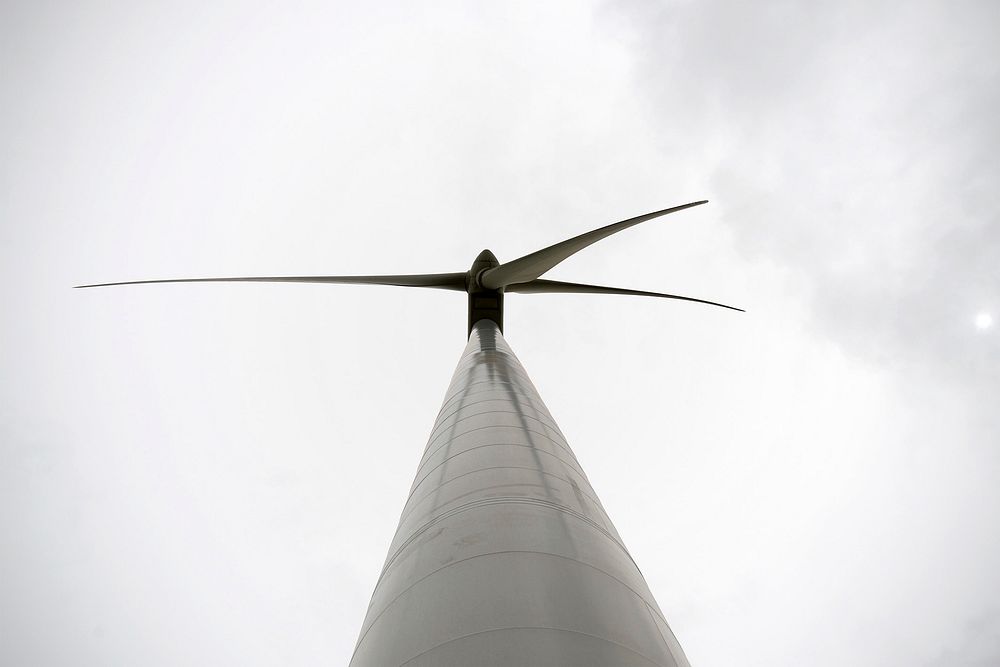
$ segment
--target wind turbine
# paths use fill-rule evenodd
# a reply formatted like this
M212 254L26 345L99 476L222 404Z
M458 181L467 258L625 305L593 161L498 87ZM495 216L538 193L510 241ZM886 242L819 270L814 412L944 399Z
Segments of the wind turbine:
M78 287L187 282L295 282L392 285L465 291L468 295L468 340L434 425L370 603L350 665L354 666L463 667L522 665L610 666L617 665L689 666L688 661L645 582L569 446L502 334L504 293L579 293L647 296L695 302L741 311L733 306L677 295L540 279L543 274L583 248L634 225L701 204L697 201L631 218L580 235L503 264L489 250L483 250L466 272L400 275L194 278L103 283Z

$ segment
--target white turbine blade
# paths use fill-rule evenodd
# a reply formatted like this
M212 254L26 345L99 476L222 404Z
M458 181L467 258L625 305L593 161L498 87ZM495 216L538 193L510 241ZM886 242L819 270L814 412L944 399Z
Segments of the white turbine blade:
M200 278L145 280L82 285L74 287L81 288L144 284L208 282L274 282L364 284L432 288L465 291L467 273L457 273L357 276L289 276Z
M655 297L688 301L721 307L745 313L743 309L715 302L695 298L663 293L627 289L556 281L537 279L526 283L516 283L505 288L505 292L528 293L576 293L626 295Z
M604 238L638 224L668 214L707 203L706 199L642 215L603 227L580 235L511 261L484 272L481 277L481 282L484 287L491 289L497 289L516 283L525 283L537 278L575 253Z

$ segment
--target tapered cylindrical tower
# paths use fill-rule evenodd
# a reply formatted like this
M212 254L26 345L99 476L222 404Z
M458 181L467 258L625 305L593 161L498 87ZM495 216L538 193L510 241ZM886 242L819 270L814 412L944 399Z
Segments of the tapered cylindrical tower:
M567 443L494 321L476 321L428 442L367 613L351 664L356 667L478 667L520 665L610 666L631 665L688 666L688 662L636 566Z

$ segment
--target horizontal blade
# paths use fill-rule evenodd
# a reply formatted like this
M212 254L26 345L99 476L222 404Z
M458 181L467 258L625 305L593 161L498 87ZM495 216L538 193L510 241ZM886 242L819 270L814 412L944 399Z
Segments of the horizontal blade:
M393 275L361 276L325 276L249 277L199 278L148 280L106 283L74 286L78 288L102 287L109 286L165 283L220 282L274 282L364 284L432 288L465 291L467 272L457 273Z
M529 282L508 285L504 292L529 293L576 293L630 295L656 297L688 301L717 306L745 313L743 309L715 302L690 297L661 293L628 289L537 279Z
M707 199L646 214L616 223L588 232L485 271L481 277L482 286L491 289L497 289L516 283L525 283L540 276L575 253L604 238L638 224L668 214L707 203Z

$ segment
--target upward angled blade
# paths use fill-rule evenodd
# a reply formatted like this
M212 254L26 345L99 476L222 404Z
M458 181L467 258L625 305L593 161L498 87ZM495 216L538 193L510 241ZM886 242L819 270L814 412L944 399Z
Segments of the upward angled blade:
M516 283L525 283L537 278L570 256L596 242L616 233L643 222L678 211L707 203L707 199L642 215L616 223L588 232L485 271L481 277L482 286L491 289L498 289Z
M610 287L537 279L529 282L512 284L506 287L505 292L530 293L578 293L628 295L657 297L695 302L716 306L741 312L746 312L743 309L715 302L689 297L670 294Z
M443 289L465 291L467 273L456 273L391 275L359 276L294 276L200 278L145 280L84 285L74 286L78 288L83 288L125 285L167 283L216 282L285 282L310 283L365 284Z

